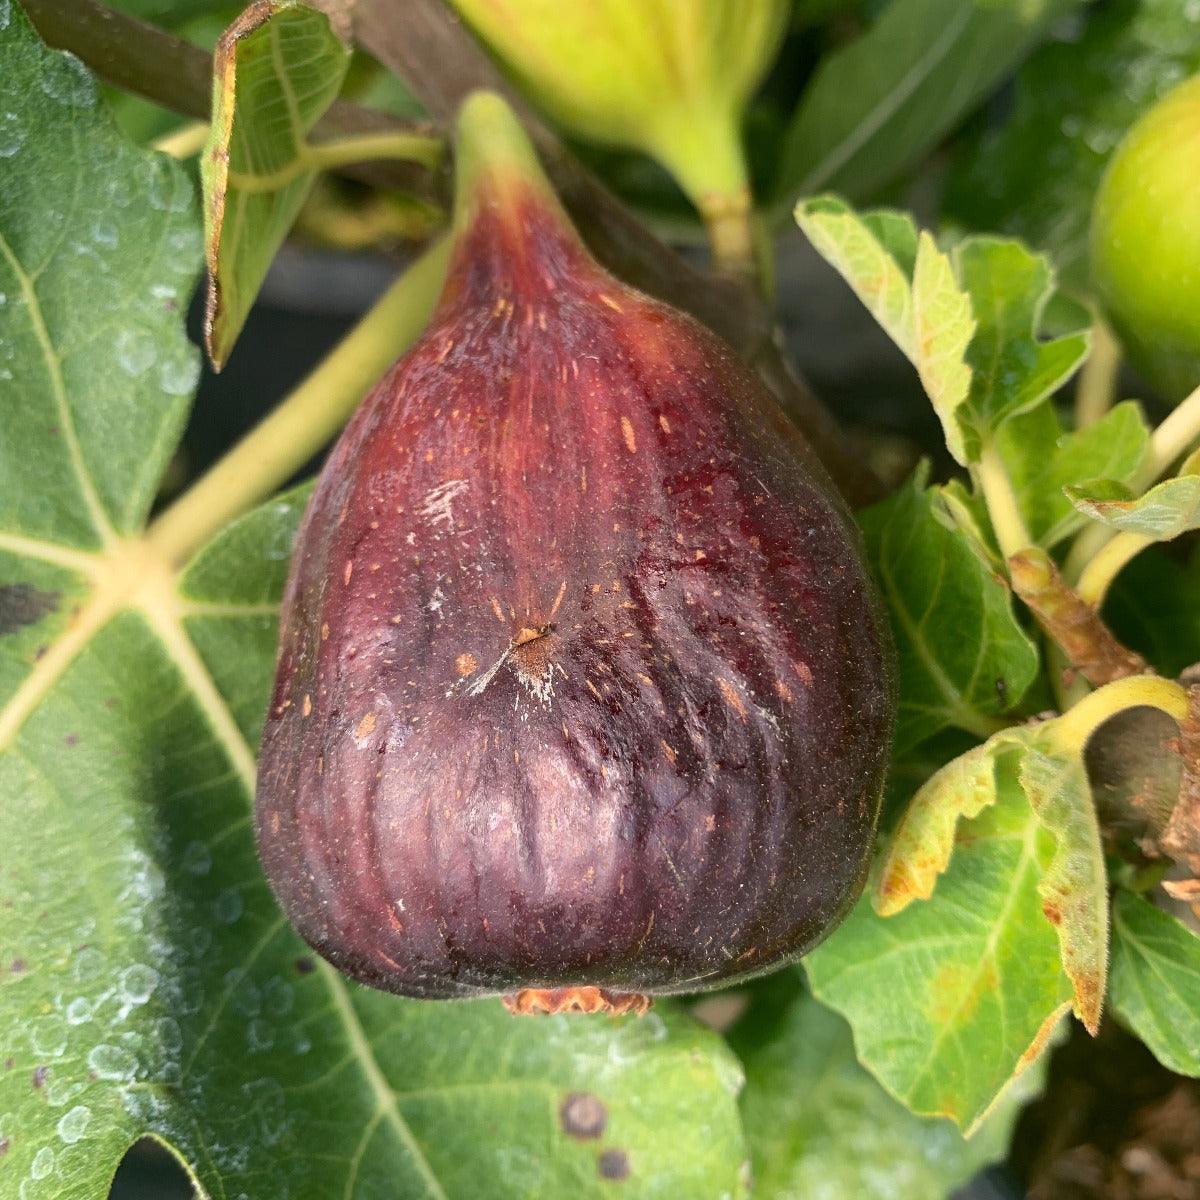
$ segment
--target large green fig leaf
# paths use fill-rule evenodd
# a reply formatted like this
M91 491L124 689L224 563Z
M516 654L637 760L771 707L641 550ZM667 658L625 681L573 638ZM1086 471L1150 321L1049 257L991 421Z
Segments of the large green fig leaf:
M199 217L186 175L172 162L126 146L96 99L91 79L75 60L45 50L16 6L0 0L0 294L0 407L0 824L6 841L0 869L0 1195L29 1200L100 1200L126 1147L148 1133L173 1148L206 1196L276 1198L608 1195L694 1197L744 1194L744 1149L736 1104L741 1069L718 1038L667 1004L645 1019L514 1020L494 1001L450 1005L403 1001L351 985L306 950L274 904L256 861L250 816L255 744L270 682L277 603L305 493L293 492L237 521L184 568L142 524L186 415L198 357L183 335L182 316L200 259Z
M900 679L900 700L895 748L897 758L950 725L984 737L996 730L995 716L1018 704L1038 672L1038 651L1015 618L1009 588L983 564L960 533L944 526L937 518L921 473L894 496L860 515L870 556L888 609L897 645Z
M756 1197L760 1200L805 1200L809 1197L828 1197L832 1200L940 1200L985 1165L1004 1158L1021 1105L1042 1086L1044 1059L1022 1075L969 1140L944 1118L919 1118L893 1099L856 1060L850 1028L842 1018L803 991L796 973L781 973L757 993L749 1011L730 1032L730 1041L746 1065L747 1083L741 1102L752 1151Z
M1159 1060L1171 1070L1200 1078L1200 937L1138 895L1119 890L1113 905L1112 1005L1119 1016L1143 1039Z
M1040 882L1054 855L1054 840L1031 810L1012 769L1000 758L988 803L973 806L981 814L960 826L954 854L931 896L886 919L876 916L868 899L861 901L844 926L804 960L815 995L850 1020L859 1058L891 1094L917 1114L948 1117L967 1132L973 1131L1013 1081L1041 1052L1059 1017L1067 1009L1072 989L1061 967L1056 932L1043 912Z
M910 216L885 210L857 213L836 196L820 196L798 203L795 218L818 252L836 268L876 320L913 364L943 428L948 451L963 466L980 461L982 450L1008 421L1038 408L1073 374L1088 354L1089 333L1077 332L1048 341L1040 336L1044 312L1054 290L1054 276L1047 259L1034 255L1018 242L989 237L970 237L954 247L952 254L941 251L929 231L918 231Z
M964 117L1044 35L1051 22L1079 5L1079 0L891 0L865 36L824 60L786 130L776 184L776 196L785 209L799 195L832 188L865 200L934 145Z

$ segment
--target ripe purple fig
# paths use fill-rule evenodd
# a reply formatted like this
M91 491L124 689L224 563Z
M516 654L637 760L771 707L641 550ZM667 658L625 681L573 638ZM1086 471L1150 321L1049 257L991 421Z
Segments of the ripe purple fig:
M495 95L475 94L460 114L455 245L441 301L424 335L371 392L329 457L301 528L284 603L277 676L262 743L257 796L259 853L280 902L307 942L345 973L378 988L421 998L502 994L515 1010L640 1010L650 994L698 991L764 972L804 953L844 915L862 887L877 813L894 709L889 644L851 519L802 441L752 373L721 340L686 316L623 285L592 261L554 197L515 118Z

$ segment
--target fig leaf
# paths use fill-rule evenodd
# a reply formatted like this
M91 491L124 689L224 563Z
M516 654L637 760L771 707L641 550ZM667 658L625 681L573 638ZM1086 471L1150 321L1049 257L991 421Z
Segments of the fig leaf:
M350 50L332 30L328 16L304 5L284 1L252 4L220 38L214 62L213 121L202 159L207 253L210 275L206 332L210 357L218 367L227 360L270 265L301 208L316 177L316 168L305 169L307 135L337 96L349 68Z
M1042 1088L1044 1058L1024 1073L968 1141L944 1118L919 1118L906 1110L856 1061L850 1027L840 1016L803 992L795 973L786 973L762 989L744 1018L731 1030L730 1039L746 1066L747 1080L741 1104L751 1145L756 1196L767 1200L826 1195L867 1200L893 1200L897 1197L943 1198L980 1168L1004 1158L1020 1108Z
M1071 985L1062 969L1054 929L1043 913L1039 885L1054 853L1054 840L1031 810L1011 764L1002 762L995 776L995 800L959 831L953 857L930 898L886 919L878 918L865 898L840 930L803 960L815 995L850 1021L859 1059L892 1095L918 1114L948 1117L969 1133L976 1128L1012 1080L1039 1055L1070 1002Z
M885 210L858 214L838 197L822 196L799 202L795 218L816 249L845 278L858 297L913 364L943 428L947 449L962 466L979 461L981 449L1009 420L1039 408L1073 374L1087 356L1090 334L1080 331L1046 341L1040 337L1044 311L1054 293L1054 275L1046 259L1033 254L1016 241L977 236L960 242L949 255L940 250L927 230L918 233L910 217Z
M1150 435L1138 404L1129 401L1120 403L1093 424L1067 434L1053 406L1046 403L1007 422L998 434L999 450L1013 484L1023 518L1032 539L1048 550L1082 528L1087 518L1069 501L1064 488L1102 477L1125 485L1132 481L1145 455Z
M1200 1078L1200 938L1180 922L1133 893L1118 890L1113 904L1112 1007L1169 1070Z
M1044 35L1052 22L1080 6L1077 0L969 0L892 0L863 37L825 59L795 111L785 133L776 183L777 202L786 210L799 196L827 188L864 200L938 143Z
M896 759L950 725L984 738L996 730L995 717L1018 705L1039 670L1037 649L1015 618L1009 589L978 557L962 533L946 528L934 512L934 496L924 488L924 475L920 473L894 496L860 515L870 558L880 583L896 639L900 681L900 697L895 748ZM954 629L954 637L942 636L945 629Z
M201 256L200 220L185 171L166 158L136 150L119 136L80 63L41 46L18 5L0 2L0 112L6 149L0 200L0 348L5 432L0 441L0 825L4 830L0 956L0 1193L32 1199L100 1200L126 1147L145 1134L168 1144L207 1195L252 1195L261 1200L308 1195L609 1195L618 1177L630 1196L745 1195L743 1138L735 1103L741 1069L719 1039L666 1003L643 1021L514 1021L497 1003L427 1006L357 990L311 957L272 902L251 838L252 753L271 681L279 595L305 493L285 494L221 533L182 574L139 535L164 467L177 445L199 368L182 322Z
M1094 480L1065 488L1067 497L1079 512L1116 530L1132 533L1153 541L1170 540L1200 527L1200 450L1184 461L1177 476L1159 483L1140 496L1133 496L1128 487L1117 481L1105 479Z

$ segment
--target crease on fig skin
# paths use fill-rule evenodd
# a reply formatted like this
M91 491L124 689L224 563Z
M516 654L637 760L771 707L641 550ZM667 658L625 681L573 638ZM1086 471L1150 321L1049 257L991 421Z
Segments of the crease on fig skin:
M283 606L277 674L260 756L256 822L263 866L288 916L312 947L349 975L386 991L443 998L499 993L526 1010L535 995L622 997L700 990L767 971L802 954L844 916L863 887L894 712L890 647L851 519L797 434L746 366L715 336L690 319L616 281L590 259L540 175L515 121L494 97L475 98L463 108L456 245L441 302L424 336L369 394L329 458L302 524Z

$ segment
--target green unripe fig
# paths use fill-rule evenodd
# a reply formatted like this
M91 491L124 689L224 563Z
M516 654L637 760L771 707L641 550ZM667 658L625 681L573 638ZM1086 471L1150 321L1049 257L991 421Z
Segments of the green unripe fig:
M744 270L753 259L750 218L751 200L740 129L743 109L777 52L790 8L786 0L499 0L451 0L455 8L532 100L571 133L594 142L643 150L667 169L704 218L715 258L723 265Z
M1154 105L1127 133L1110 162L1095 201L1091 229L1091 261L1094 281L1102 302L1134 365L1169 399L1176 401L1200 385L1200 74L1187 80Z

